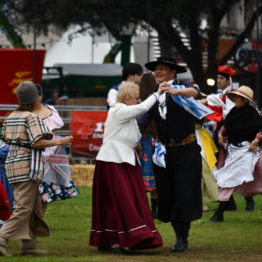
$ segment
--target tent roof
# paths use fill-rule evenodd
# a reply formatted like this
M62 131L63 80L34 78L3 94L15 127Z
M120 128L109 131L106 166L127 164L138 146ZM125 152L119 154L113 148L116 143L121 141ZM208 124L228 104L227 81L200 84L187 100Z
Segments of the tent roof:
M53 65L55 66L62 67L63 69L63 74L66 75L75 75L104 76L121 76L122 74L122 66L118 64L91 64L71 63L60 63L58 64Z

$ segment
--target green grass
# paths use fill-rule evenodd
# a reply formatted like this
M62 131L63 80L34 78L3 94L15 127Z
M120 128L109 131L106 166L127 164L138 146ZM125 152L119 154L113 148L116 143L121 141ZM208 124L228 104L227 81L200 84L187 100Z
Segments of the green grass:
M111 261L116 262L122 261L131 262L135 261L150 262L168 261L179 262L227 262L231 261L242 262L258 262L262 261L262 195L255 196L256 206L256 211L252 212L244 212L245 203L244 198L237 195L235 197L238 207L238 211L225 212L225 222L221 223L211 223L206 221L213 215L213 210L217 207L217 203L205 203L210 207L210 212L204 212L202 219L192 223L189 240L189 250L183 253L177 254L171 253L170 249L174 241L174 233L169 223L165 224L156 220L155 223L164 240L164 244L162 248L152 250L131 252L127 255L115 255L98 252L96 248L88 246L88 241L91 218L91 188L80 188L81 192L79 196L65 201L61 201L49 204L45 218L49 225L51 230L51 236L47 238L43 238L39 239L39 247L49 250L49 256L35 257L30 256L24 257L19 256L19 241L10 241L9 251L14 255L11 257L1 257L0 261L13 262L87 262Z

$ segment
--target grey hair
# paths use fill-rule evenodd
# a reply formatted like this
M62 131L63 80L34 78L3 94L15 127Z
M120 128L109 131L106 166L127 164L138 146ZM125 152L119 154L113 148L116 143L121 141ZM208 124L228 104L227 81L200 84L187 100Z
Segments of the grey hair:
M129 81L125 81L119 86L119 90L117 96L116 102L120 103L124 103L126 99L131 98L133 93L137 91L139 94L139 87L136 83Z

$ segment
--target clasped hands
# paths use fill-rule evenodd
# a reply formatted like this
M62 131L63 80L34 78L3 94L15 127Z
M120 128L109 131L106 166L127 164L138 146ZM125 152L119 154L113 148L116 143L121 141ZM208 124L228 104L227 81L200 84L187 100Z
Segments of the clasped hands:
M173 88L170 83L166 82L164 82L159 85L158 93L160 94L164 93L168 93L172 95L176 95L179 94L179 89Z

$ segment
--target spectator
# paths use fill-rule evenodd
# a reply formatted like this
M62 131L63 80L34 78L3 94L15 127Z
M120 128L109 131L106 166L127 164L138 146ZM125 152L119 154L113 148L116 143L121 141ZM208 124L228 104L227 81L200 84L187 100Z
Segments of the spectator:
M128 63L127 65L123 67L122 74L122 83L126 81L131 81L137 84L140 84L141 77L143 72L143 70L142 66L137 63ZM107 98L107 103L108 107L110 107L116 103L116 100L119 87L121 83L114 85L109 91Z
M45 104L53 105L57 105L60 101L64 101L64 100L68 99L68 97L64 95L65 96L60 96L60 95L59 91L55 90L54 90L51 95L51 98L45 100Z

